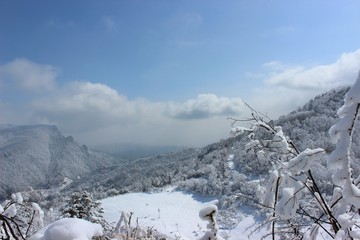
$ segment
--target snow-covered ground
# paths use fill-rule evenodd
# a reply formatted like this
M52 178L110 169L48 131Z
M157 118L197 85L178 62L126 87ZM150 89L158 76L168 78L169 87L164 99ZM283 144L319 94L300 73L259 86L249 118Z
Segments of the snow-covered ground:
M244 217L234 229L230 231L229 238L234 240L239 239L254 239L252 240L265 239L263 240L271 239L271 237L261 238L263 237L267 234L266 229L262 228L263 229L257 229L259 222L256 222L256 221L253 216L249 215L249 216Z
M151 227L164 234L172 238L181 237L182 240L188 240L199 239L203 234L206 229L206 223L199 218L199 211L204 207L217 203L216 199L203 198L179 191L175 191L169 189L163 192L150 194L144 193L132 193L103 199L101 202L104 209L104 217L110 223L115 226L119 219L122 211L130 211L134 213L132 223L134 226L136 223L135 219L138 219L140 227ZM223 232L230 239L248 239L248 235L255 229L256 223L253 217L249 216L243 219L236 228L231 231ZM249 239L260 239L264 232L255 232Z

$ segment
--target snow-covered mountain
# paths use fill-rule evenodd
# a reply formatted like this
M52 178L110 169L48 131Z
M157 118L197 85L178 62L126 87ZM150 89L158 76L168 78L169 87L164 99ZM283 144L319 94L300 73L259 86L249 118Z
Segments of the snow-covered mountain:
M174 185L183 190L207 196L220 196L224 203L238 205L242 203L251 203L248 198L233 198L238 194L246 195L255 198L255 187L262 181L267 178L272 165L270 161L263 161L253 152L248 150L245 146L249 141L248 133L233 138L229 138L216 143L211 144L200 149L186 149L182 151L124 162L119 165L107 167L74 183L72 189L80 187L92 192L100 198L110 195L115 195L119 193L146 191L156 188ZM270 124L282 126L286 136L290 137L297 148L302 151L308 148L324 148L328 154L334 149L334 144L329 140L328 130L338 119L336 112L342 106L345 93L349 88L340 88L323 94L313 99L308 103L287 115L275 120ZM325 182L330 181L330 174L326 169L326 161L316 163L316 168L313 172L316 178L323 182L322 188L332 187ZM358 174L360 163L360 145L359 128L357 127L354 136L352 154L354 158L354 173Z
M176 152L133 160L123 160L116 164L108 155L93 152L74 141L72 137L64 137L55 126L41 125L23 126L0 125L0 196L31 186L35 188L56 180L62 180L64 176L75 180L68 190L80 188L96 193L100 197L120 193L145 191L174 184L181 189L205 195L218 196L231 196L237 192L253 194L253 185L257 180L265 178L271 166L270 162L260 162L255 155L246 150L245 146L249 140L247 136L239 136L208 145L200 149L186 149ZM343 104L343 98L349 88L341 88L323 94L311 100L307 104L285 116L273 121L274 125L282 126L285 134L290 137L299 150L318 147L324 148L329 154L334 148L328 137L328 130L337 120L336 110ZM354 135L352 153L357 163L360 158L360 138L357 129ZM321 174L321 178L328 177L322 162L315 174ZM359 173L359 167L354 165L354 171Z
M110 156L90 151L85 145L81 145L75 141L71 136L65 137L62 135L56 126L46 125L18 126L8 125L0 125L0 195L3 199L10 193L26 189L30 187L35 188L46 186L46 184L55 184L61 181L66 177L72 179L85 176L96 169L112 165L114 161Z
M43 206L47 207L60 206L67 201L66 197L70 192L85 190L90 192L98 199L130 192L153 192L160 191L169 186L173 189L180 190L185 194L190 193L200 199L205 195L218 200L217 204L219 211L218 220L222 231L227 232L235 228L241 219L250 219L258 222L264 216L255 203L258 198L256 191L257 187L262 186L269 181L269 170L274 168L274 162L289 161L281 158L282 151L269 151L267 157L261 156L260 148L249 147L249 141L273 139L275 132L268 131L258 128L256 134L249 134L248 129L239 135L209 145L199 149L184 149L180 151L144 158L123 160L115 163L107 156L89 151L85 146L81 146L70 137L63 137L56 127L43 125L15 127L3 124L0 128L0 163L1 171L0 184L8 193L13 192L17 188L23 188L30 185L36 187L66 176L74 180L71 184L63 188L64 194L49 198ZM343 104L344 95L350 88L339 88L316 97L303 106L287 115L275 120L267 122L269 129L279 129L274 126L281 126L288 141L292 143L299 152L303 151L307 148L324 148L326 155L333 151L336 146L329 139L328 132L330 127L338 120L337 111ZM333 185L331 181L331 172L326 168L326 157L317 159L311 166L311 172L321 192L328 198L333 190ZM356 124L351 153L353 174L358 175L360 171L360 127ZM311 199L304 197L301 202L306 202ZM159 216L161 207L155 207ZM239 226L245 226L243 221ZM135 204L130 200L131 206ZM50 196L52 191L47 191Z
M235 228L244 216L249 215L249 219L255 219L259 221L264 215L256 203L257 199L256 189L267 182L269 178L269 170L273 168L273 162L281 158L282 153L274 151L271 155L272 159L259 157L259 151L254 151L246 146L251 140L248 133L246 133L211 144L200 149L187 149L177 152L129 161L124 161L122 165L111 166L100 170L90 176L73 183L70 190L83 189L90 191L98 198L104 198L121 193L132 192L152 192L157 189L169 186L173 186L180 190L202 196L210 196L218 200L220 229L224 231ZM350 88L340 88L318 96L289 114L268 122L272 126L281 126L284 132L300 152L308 148L323 148L328 155L336 147L329 139L328 131L338 120L337 111L343 104L344 95ZM331 172L327 169L326 157L317 159L314 163L311 170L318 187L325 196L331 196L333 185L331 179ZM359 125L356 126L351 153L353 173L356 177L360 171L360 144ZM256 136L262 139L272 138L269 133L260 129ZM305 195L302 202L312 202Z

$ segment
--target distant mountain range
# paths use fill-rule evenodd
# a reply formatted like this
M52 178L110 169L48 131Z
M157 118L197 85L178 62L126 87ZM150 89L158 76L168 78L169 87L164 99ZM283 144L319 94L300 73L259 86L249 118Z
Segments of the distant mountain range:
M136 159L148 157L173 152L177 152L187 147L171 146L172 145L166 146L159 146L145 145L137 144L125 143L123 144L112 144L102 145L90 146L91 149L99 152L103 152L114 156L121 159Z

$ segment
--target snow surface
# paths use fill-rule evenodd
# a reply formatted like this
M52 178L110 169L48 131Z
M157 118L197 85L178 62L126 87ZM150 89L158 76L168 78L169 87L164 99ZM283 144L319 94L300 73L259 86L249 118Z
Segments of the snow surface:
M258 229L259 222L256 221L253 216L249 215L249 216L244 217L237 226L237 227L230 231L230 239L236 240L237 239L254 239L252 240L262 239L266 240L267 239L271 239L271 236L270 236L263 238L267 233L266 229L264 228Z
M203 198L180 191L174 191L169 189L163 192L150 194L144 193L132 193L103 199L101 202L104 209L104 218L114 226L118 222L123 211L130 211L134 213L131 224L134 226L137 218L141 227L152 227L158 231L172 238L181 237L180 240L192 240L201 238L207 230L206 226L207 222L200 219L199 214L199 210L217 203L216 199ZM229 237L224 239L261 239L266 233L264 228L259 232L255 231L249 238L247 237L256 229L257 223L251 215L243 219L236 228L230 231L220 230L220 235Z
M167 190L163 192L150 194L144 193L132 193L103 199L101 202L104 209L104 218L114 226L120 218L120 216L123 211L132 212L134 213L132 219L132 226L135 226L135 219L138 219L140 226L147 227L152 227L158 231L170 237L176 238L177 236L181 236L181 239L188 240L196 239L200 235L207 229L206 226L207 223L199 218L199 211L206 206L215 204L217 200L206 198L195 198L194 195L183 193L185 192Z

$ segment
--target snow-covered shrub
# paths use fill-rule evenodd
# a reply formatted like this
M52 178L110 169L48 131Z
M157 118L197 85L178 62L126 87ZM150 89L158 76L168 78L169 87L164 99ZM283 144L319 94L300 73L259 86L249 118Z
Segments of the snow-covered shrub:
M218 225L216 220L216 216L218 212L218 209L216 205L210 205L212 206L208 206L200 210L199 215L200 218L205 221L208 221L207 227L208 229L209 230L205 232L204 236L199 239L202 240L222 240L223 238L218 235L219 226Z
M11 195L11 199L3 202L0 206L0 239L24 239L39 229L43 227L43 218L44 214L42 210L37 203L31 202L24 199L21 193L16 193Z
M111 235L113 239L128 240L163 240L168 239L162 234L157 232L156 229L150 227L144 228L140 226L137 224L136 226L132 226L132 217L133 213L132 212L122 211L120 217L119 221L118 221L115 229L112 233Z
M126 237L129 237L130 235L130 230L131 220L132 212L129 212L123 211L121 214L120 218L116 226L115 231L117 233L121 234L123 232ZM121 227L123 223L124 228L122 230Z

